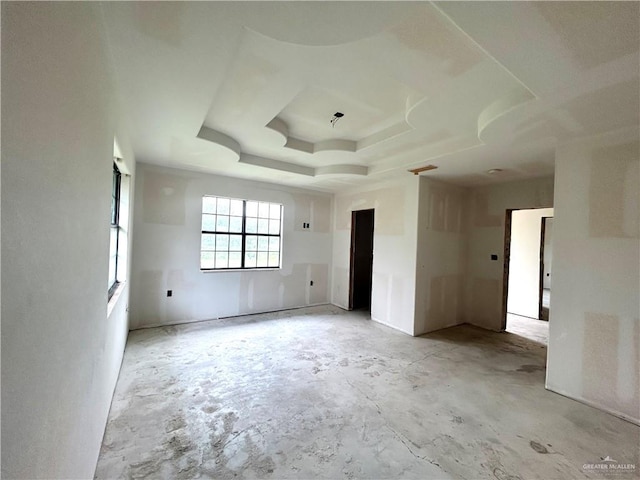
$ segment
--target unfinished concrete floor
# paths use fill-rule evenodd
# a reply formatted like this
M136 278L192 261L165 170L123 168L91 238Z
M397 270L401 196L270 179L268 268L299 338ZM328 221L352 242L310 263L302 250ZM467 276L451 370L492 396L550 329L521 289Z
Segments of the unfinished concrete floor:
M348 313L333 307L317 307L283 313L136 331L130 334L95 478L248 478L299 479L332 478L543 479L602 478L581 468L608 455L620 462L637 464L639 427L544 389L546 347L513 334L488 332L469 326L455 327L416 339L372 322L360 313Z
M508 313L507 317L506 332L524 337L528 339L546 346L548 345L549 326L549 322L547 321L531 318Z

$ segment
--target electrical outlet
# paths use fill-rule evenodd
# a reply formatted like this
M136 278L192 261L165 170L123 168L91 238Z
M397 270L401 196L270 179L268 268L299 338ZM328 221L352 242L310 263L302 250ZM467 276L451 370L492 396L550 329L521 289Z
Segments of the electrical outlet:
M172 297L172 290L167 290L167 297Z
M497 261L498 259L498 255L496 254L491 254L491 260L493 261Z
M314 283L312 279L310 282L310 286L313 286Z

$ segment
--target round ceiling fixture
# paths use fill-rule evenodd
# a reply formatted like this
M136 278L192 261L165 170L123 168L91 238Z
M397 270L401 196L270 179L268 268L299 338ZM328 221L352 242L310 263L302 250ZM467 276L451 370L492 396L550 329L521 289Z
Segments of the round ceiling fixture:
M498 168L495 168L488 170L487 173L493 175L497 174L502 172L503 170Z

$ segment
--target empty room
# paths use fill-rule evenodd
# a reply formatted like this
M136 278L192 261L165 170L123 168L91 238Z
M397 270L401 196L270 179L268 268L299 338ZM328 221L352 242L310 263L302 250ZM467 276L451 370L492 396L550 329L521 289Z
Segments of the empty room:
M1 475L3 479L531 479L638 479L640 443L640 2L23 2L1 1Z

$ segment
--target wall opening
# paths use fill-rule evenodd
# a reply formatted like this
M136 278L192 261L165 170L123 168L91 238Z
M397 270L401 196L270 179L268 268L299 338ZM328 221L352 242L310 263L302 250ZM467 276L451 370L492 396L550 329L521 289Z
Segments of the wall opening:
M505 226L504 278L503 299L503 314L502 329L531 339L546 345L548 338L548 328L551 268L551 227L545 235L547 220L553 217L553 208L538 208L533 209L507 210ZM545 283L549 286L546 290Z
M349 296L349 310L371 310L372 273L373 259L374 215L374 209L352 211L351 230L350 273Z

